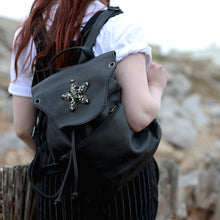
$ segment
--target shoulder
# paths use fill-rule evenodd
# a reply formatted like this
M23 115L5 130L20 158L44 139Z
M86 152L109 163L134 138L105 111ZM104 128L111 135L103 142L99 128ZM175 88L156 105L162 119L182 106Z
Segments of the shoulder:
M110 18L107 22L102 28L97 38L96 43L94 48L95 56L99 55L112 50L116 51L116 55L117 61L121 60L125 57L130 54L141 52L146 54L147 60L147 66L151 60L151 49L148 44L143 28L133 19L127 13L123 13Z
M117 15L109 19L109 20L103 27L102 31L108 31L112 33L113 33L114 30L114 33L124 32L125 30L129 31L133 31L133 29L138 29L142 30L142 29L138 23L134 20L127 14L126 13L122 13L122 14Z

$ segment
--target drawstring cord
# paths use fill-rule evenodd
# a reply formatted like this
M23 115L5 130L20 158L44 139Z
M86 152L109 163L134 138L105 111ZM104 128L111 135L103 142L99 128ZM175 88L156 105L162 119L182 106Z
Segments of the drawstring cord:
M77 188L78 190L78 169L76 155L75 139L75 133L73 130L72 135L72 155L71 154L70 157L72 156L73 163L73 172L74 176L73 181L73 189L72 198L75 199L78 195Z
M59 193L57 198L54 203L54 205L60 204L63 193L65 184L69 174L71 167L71 163L73 166L73 176L74 174L73 181L73 188L72 199L75 199L78 195L77 189L78 187L78 172L76 156L75 143L75 133L73 130L72 135L72 147L70 156L67 170L66 171L63 182L59 190ZM72 163L73 161L73 165Z
M63 181L60 188L59 187L58 193L59 191L58 196L54 202L54 205L58 205L61 201L61 198L63 194L65 184L68 177L71 166L72 161L72 157L70 156L67 169L65 173Z
M41 151L38 148L35 155L35 159L33 160L29 166L28 171L28 175L30 183L35 190L42 196L49 199L55 199L54 204L54 205L58 205L61 202L63 193L64 193L64 188L72 167L73 165L73 188L72 199L75 199L78 195L78 190L77 192L78 186L78 171L76 155L75 144L75 133L73 129L72 134L72 148L69 157L68 165L64 176L63 181L60 187L57 191L57 192L52 195L48 195L39 190L37 187L33 182L33 178L32 173L33 167L37 161L38 158ZM43 172L43 175L49 175L54 174L60 172L60 170L59 163L55 163L42 168Z

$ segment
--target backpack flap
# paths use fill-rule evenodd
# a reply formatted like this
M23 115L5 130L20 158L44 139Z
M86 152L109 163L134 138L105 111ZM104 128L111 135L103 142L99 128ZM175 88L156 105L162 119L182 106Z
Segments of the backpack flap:
M111 51L94 58L84 63L64 68L42 81L32 88L33 103L38 108L48 115L48 116L58 128L63 128L69 126L81 125L90 121L96 117L102 112L106 105L110 78L112 77L116 67L115 51Z

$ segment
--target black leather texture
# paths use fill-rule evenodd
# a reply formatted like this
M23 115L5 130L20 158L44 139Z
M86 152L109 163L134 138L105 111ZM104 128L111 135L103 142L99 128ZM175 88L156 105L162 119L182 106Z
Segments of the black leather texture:
M96 117L102 112L105 107L107 101L108 91L108 85L111 77L113 79L113 73L116 67L115 53L113 51L102 55L82 64L68 67L61 70L58 73L54 74L32 88L33 101L35 106L40 109L48 115L56 125L59 129L64 127L80 125L90 121ZM62 100L61 96L70 90L70 84L71 80L75 80L79 85L85 82L89 83L88 89L85 93L89 100L89 104L79 104L76 108L74 112L69 111L69 102ZM114 68L112 66L114 62Z
M111 51L91 59L83 57L84 62L58 70L57 72L36 85L32 88L33 102L36 107L42 112L47 115L47 129L46 134L47 142L46 144L56 164L42 168L45 175L57 172L66 172L65 176L70 176L75 182L75 190L90 194L97 196L101 196L113 193L121 189L143 169L151 159L156 151L161 138L161 127L156 119L147 127L140 132L136 133L131 130L127 123L123 106L121 102L121 87L114 77L114 72L117 66L115 52ZM30 167L29 177L32 181L31 167L40 166L37 162L37 155ZM71 109L70 101L75 101L76 105ZM65 171L61 164L69 164ZM70 85L72 81L78 85L75 87ZM80 85L86 85L86 88L80 90ZM85 50L82 46L81 50ZM79 188L77 183L79 180Z

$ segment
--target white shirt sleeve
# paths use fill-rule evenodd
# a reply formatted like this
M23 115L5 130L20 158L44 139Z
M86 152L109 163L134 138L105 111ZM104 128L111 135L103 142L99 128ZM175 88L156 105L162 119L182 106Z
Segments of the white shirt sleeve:
M125 14L121 14L112 18L104 25L99 34L96 40L96 43L93 49L95 56L97 56L109 51L115 50L116 54L116 58L117 62L121 60L128 55L140 52L144 53L146 56L146 66L148 67L150 64L152 59L151 52L151 47L147 44L146 38L142 29L138 24L130 20L130 18Z
M8 88L8 92L13 95L27 97L32 97L31 90L32 81L33 77L31 75L31 67L30 63L35 56L36 54L36 49L34 45L33 46L32 52L30 56L29 56L31 49L31 40L28 45L25 47L20 56L18 60L18 75L16 79L15 65L14 67L15 61L15 50L12 51L11 60L10 71L10 75L11 81ZM15 34L14 40L17 36L20 30L21 29L18 29ZM13 44L14 46L14 41Z

